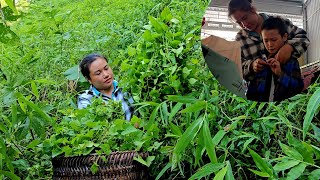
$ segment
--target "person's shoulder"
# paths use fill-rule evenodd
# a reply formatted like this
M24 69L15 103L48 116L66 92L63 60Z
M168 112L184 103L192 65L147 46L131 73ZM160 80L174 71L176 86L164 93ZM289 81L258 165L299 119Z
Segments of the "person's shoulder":
M235 40L238 41L245 39L248 37L248 33L243 29L241 29L241 31L240 29L236 35Z
M299 62L297 58L291 55L290 59L283 65L286 66L291 66L289 67L295 66L300 68Z
M292 61L298 64L299 64L298 58L295 57L291 55L290 60L289 58L289 63L291 61L292 63Z
M81 99L91 99L93 96L93 92L89 90L86 90L81 93L79 93L78 98Z

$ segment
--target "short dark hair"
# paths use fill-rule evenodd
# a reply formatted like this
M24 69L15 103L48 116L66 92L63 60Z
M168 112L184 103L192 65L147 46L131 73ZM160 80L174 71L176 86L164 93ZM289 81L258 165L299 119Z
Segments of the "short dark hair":
M239 10L242 11L250 11L254 9L255 9L252 5L252 0L230 0L228 6L228 15L229 17L234 13Z
M102 58L106 60L107 62L107 58L102 55L98 54L90 54L88 55L84 58L83 59L80 63L79 68L80 66L80 70L83 76L89 80L90 80L90 71L89 69L91 64L98 58Z
M287 31L287 27L283 19L279 17L271 17L266 20L265 20L263 24L262 23L261 31L264 30L274 30L274 29L278 30L279 34L283 37Z

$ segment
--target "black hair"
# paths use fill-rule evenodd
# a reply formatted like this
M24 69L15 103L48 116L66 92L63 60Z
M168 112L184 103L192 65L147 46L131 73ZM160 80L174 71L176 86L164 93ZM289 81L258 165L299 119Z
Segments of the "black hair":
M283 19L279 17L271 17L269 18L263 22L261 29L261 31L264 30L274 30L274 29L278 30L279 34L283 37L287 32L287 28Z
M228 15L229 17L235 12L239 10L244 11L250 11L255 9L252 5L252 0L230 0L228 6Z
M99 54L90 54L88 55L84 58L83 59L80 63L79 68L80 66L80 70L83 76L89 80L90 80L90 73L89 69L91 64L98 58L101 58L106 60L107 62L107 58Z

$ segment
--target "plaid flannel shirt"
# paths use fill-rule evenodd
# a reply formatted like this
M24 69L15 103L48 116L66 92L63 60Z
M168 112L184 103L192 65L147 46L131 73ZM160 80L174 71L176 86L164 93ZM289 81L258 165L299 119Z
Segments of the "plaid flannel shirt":
M247 97L249 100L253 100L261 102L268 102L269 100L270 93L273 93L273 101L281 101L291 97L301 92L304 86L304 83L302 78L299 64L297 58L292 57L285 65L281 65L282 72L280 76L278 77L272 72L270 67L265 67L261 72L257 73L253 80L250 83L248 88ZM272 77L274 78L274 92L270 92L271 89Z
M251 63L258 58L262 58L258 55L265 51L265 47L263 41L261 37L258 33L242 29L237 33L236 40L240 42L241 46L241 57L243 73L243 77L246 81L250 81L254 79L255 75L253 71L250 67ZM306 51L309 44L310 43L305 31L297 26L293 25L291 21L287 19L284 19L287 29L288 35L288 39L287 43L291 45L294 49L292 55L294 58L298 58ZM261 15L265 20L273 16L269 16L263 13L259 15Z
M111 99L114 100L121 100L122 102L122 108L125 114L125 119L129 121L131 118L133 114L133 110L134 111L132 106L130 106L133 102L133 100L130 96L129 98L127 93L123 93L119 87L118 86L118 82L114 80L113 83L114 89L112 93L112 97L110 97L106 95L99 92L95 87L91 85L90 88L83 93L79 95L78 100L78 108L80 109L85 108L90 104L91 104L93 96L94 97L100 97L100 95L105 102Z

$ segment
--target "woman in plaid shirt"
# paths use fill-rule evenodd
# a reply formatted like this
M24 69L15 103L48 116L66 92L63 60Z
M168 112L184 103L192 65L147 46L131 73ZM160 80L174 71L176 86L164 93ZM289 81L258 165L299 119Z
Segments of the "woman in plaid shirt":
M114 75L112 70L108 63L106 58L104 56L97 54L90 54L83 59L80 64L80 68L81 72L91 85L90 88L83 93L79 95L78 100L78 108L80 109L85 108L92 103L93 98L101 97L105 102L110 100L114 100L121 101L123 111L125 115L125 119L129 121L132 117L134 110L132 106L133 100L132 98L128 96L128 93L123 93L121 89L118 86L118 82L114 80Z
M241 46L241 54L243 74L243 78L249 83L248 88L250 88L250 81L254 80L256 74L264 69L264 67L269 65L262 59L263 55L267 53L261 37L261 28L264 21L272 16L262 13L257 13L256 8L251 4L253 0L231 0L228 7L229 17L237 23L242 29L237 33L236 40L240 42ZM275 59L280 62L281 65L285 64L289 61L291 57L298 58L306 51L309 44L309 39L308 39L304 30L293 25L291 21L287 19L283 19L287 28L288 36L286 44L280 48L278 52L275 55ZM247 98L251 96L250 94L247 94Z

